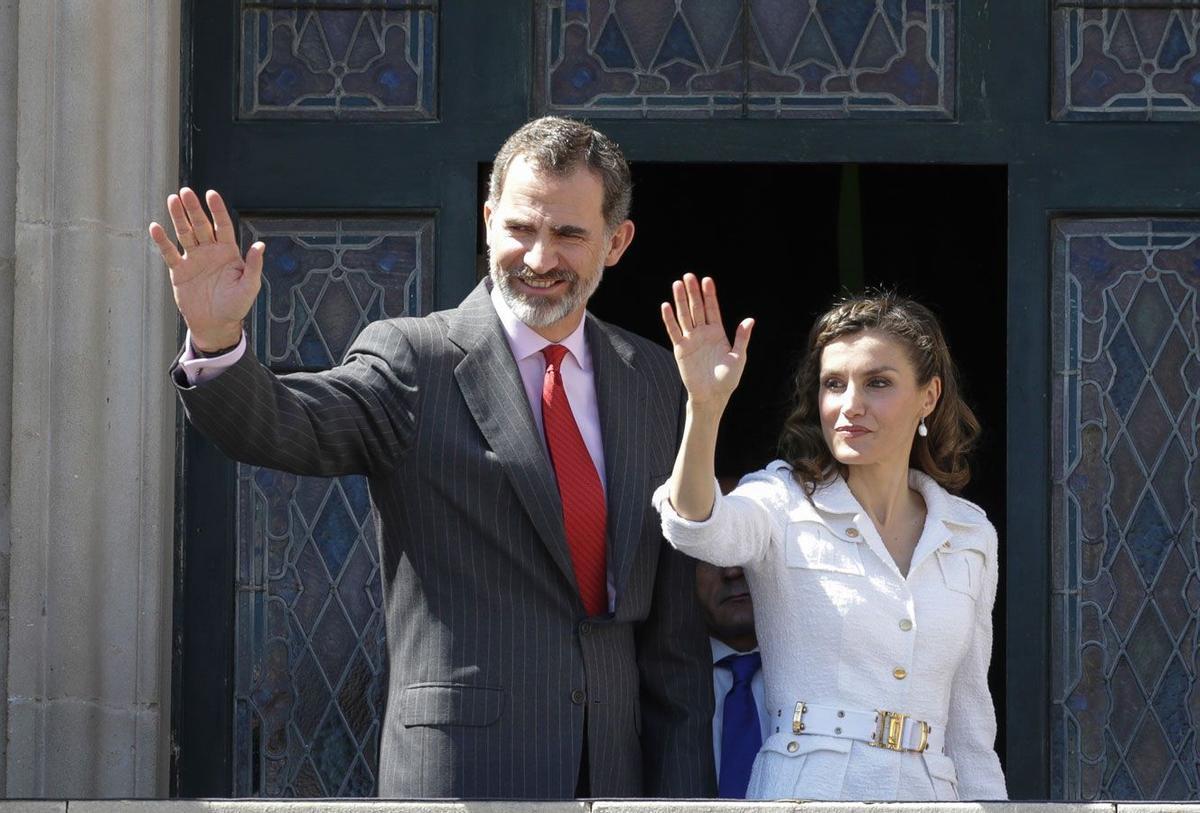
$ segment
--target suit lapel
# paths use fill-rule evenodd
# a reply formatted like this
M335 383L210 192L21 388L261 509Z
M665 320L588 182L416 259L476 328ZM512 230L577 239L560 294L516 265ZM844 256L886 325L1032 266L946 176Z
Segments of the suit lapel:
M456 310L450 324L448 337L466 353L453 372L462 395L479 429L499 460L519 499L552 557L574 590L578 592L566 542L560 498L544 445L538 434L526 393L499 319L490 300L488 288L482 282Z
M645 431L650 393L649 381L635 367L635 349L618 334L589 314L585 325L592 360L605 457L609 566L619 605L640 538L649 498L649 477Z

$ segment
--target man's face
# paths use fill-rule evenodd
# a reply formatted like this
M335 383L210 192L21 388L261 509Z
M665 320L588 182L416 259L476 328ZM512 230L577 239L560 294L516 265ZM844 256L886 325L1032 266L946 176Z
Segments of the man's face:
M710 635L742 652L755 646L755 633L752 604L748 586L742 568L738 567L725 568L698 561L696 568L696 592Z
M633 236L633 222L626 221L615 229L607 229L603 215L603 185L598 175L582 164L561 177L541 170L518 155L509 165L499 202L484 204L490 275L510 309L526 324L553 342L566 337L579 324L588 300L598 286L605 267L615 264Z

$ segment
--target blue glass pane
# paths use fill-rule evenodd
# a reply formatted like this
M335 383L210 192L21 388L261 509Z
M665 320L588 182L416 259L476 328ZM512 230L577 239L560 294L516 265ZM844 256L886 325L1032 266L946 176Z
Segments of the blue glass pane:
M260 3L243 0L239 113L242 118L291 118L428 120L436 117L436 3L359 2L275 2L265 9Z
M362 477L306 478L241 464L238 470L237 517L238 604L236 609L235 668L234 794L238 796L374 796L379 733L387 680L381 582L374 523L366 481ZM259 240L267 244L263 291L248 327L255 352L277 371L327 367L339 361L356 334L372 319L422 314L432 305L433 220L429 217L331 218L279 218L244 216L241 221L243 245Z
M1200 504L1196 431L1196 388L1190 381L1200 346L1197 289L1200 285L1200 219L1069 219L1055 221L1052 347L1056 377L1052 403L1054 450L1077 449L1078 454L1052 454L1054 516L1066 519L1052 524L1051 549L1060 607L1052 640L1053 708L1061 709L1065 730L1050 739L1053 785L1062 799L1196 799L1196 752L1191 730L1200 704L1195 628L1200 604L1200 575L1197 571L1196 506ZM1163 31L1155 33L1150 17L1162 8L1138 8L1136 13L1104 16L1115 62L1165 40L1170 20L1160 15ZM1074 532L1076 521L1090 537L1103 529L1104 556L1087 554ZM1104 669L1074 667L1100 646ZM1099 20L1099 13L1077 19ZM1082 617L1083 625L1064 623Z
M241 241L247 247L258 239L265 243L263 288L249 325L252 343L260 359L277 372L330 367L340 362L357 334L375 319L425 311L431 303L433 276L427 267L433 257L434 222L431 216L366 219L316 218L281 218L246 216L241 221Z
M953 117L956 0L821 0L812 4L789 0L535 0L535 106L542 112L614 117L824 117L889 116L928 118Z
M1095 10L1083 15L1069 7L1078 3L1055 0L1053 13L1053 118L1060 120L1162 120L1200 118L1200 16L1194 12L1194 3L1088 2Z

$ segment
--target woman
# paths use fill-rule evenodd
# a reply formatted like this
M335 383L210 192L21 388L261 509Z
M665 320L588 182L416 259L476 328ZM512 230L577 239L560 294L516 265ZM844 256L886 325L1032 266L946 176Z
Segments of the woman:
M968 482L966 454L979 426L957 391L954 369L937 321L926 308L888 294L848 300L823 315L814 326L796 385L796 404L782 432L784 459L744 478L738 488L723 498L714 486L714 452L720 417L743 371L753 319L739 324L732 347L723 328L713 281L688 275L673 284L674 307L664 302L662 314L689 397L684 436L671 479L654 494L666 537L678 549L716 565L744 567L754 600L770 726L751 775L746 797L875 800L1005 799L1005 783L994 748L995 714L987 683L998 567L996 533L980 508L949 493Z

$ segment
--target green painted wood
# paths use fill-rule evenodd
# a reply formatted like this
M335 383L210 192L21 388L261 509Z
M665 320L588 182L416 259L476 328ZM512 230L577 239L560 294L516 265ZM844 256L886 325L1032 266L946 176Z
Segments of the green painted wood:
M1048 6L1034 0L962 0L958 13L957 119L953 121L619 121L602 124L636 162L991 165L1007 167L1007 439L1004 586L1023 600L1007 603L997 654L1005 657L1004 755L1013 798L1042 798L1048 793L1049 623L1049 219L1062 214L1139 214L1200 213L1200 163L1191 159L1200 143L1200 130L1188 123L1051 123ZM199 187L220 187L236 211L303 211L374 212L411 209L436 213L438 230L436 302L440 308L456 304L476 280L478 169L530 111L532 25L530 0L445 0L441 3L439 120L414 124L234 121L237 14L234 0L205 0L186 6L184 174ZM222 795L219 750L189 737L189 719L176 703L177 787L184 795ZM203 492L188 489L181 529L185 590L180 598L183 639L189 639L192 619L226 599L221 584L200 604L191 564L210 542L193 531L185 519L209 508ZM213 479L211 455L192 448L190 438L185 446L184 482ZM221 651L210 643L213 674L221 674ZM182 647L193 663L200 655ZM178 700L190 703L187 687Z

